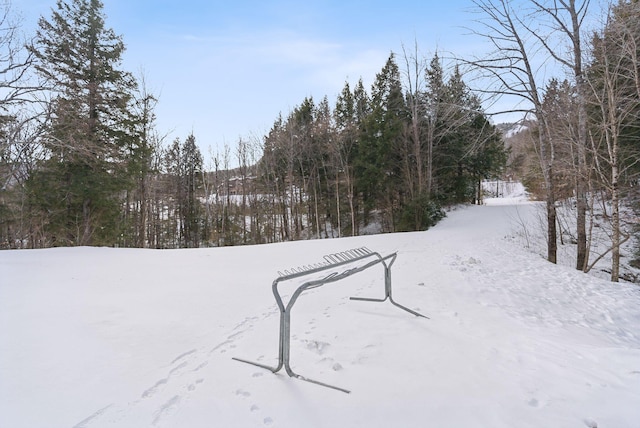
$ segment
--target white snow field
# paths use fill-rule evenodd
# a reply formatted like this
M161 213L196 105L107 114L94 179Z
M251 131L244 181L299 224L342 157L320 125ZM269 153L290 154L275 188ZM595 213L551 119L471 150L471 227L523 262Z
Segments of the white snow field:
M515 233L537 208L519 198L486 206L458 208L433 229L422 232L215 249L161 250L95 248L68 248L0 252L0 428L199 427L469 427L640 428L640 288L625 283L615 284L548 262L524 249ZM430 317L418 318L390 304L349 300L350 296L383 297L384 269L379 265L345 279L303 293L292 310L291 366L301 375L350 390L348 394L233 360L237 357L276 366L278 352L279 314L270 286L280 270L321 261L323 255L365 246L384 255L399 251L391 272L395 301ZM301 283L282 284L288 295Z

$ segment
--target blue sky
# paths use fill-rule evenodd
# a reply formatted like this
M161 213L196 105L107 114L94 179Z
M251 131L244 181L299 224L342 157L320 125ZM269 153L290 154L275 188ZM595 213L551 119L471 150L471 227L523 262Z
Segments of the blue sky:
M421 55L430 60L436 50L466 56L477 53L479 41L465 34L474 17L468 10L472 5L470 0L319 1L174 0L103 0L107 26L123 37L127 48L123 67L137 75L143 72L150 90L159 96L157 111L159 131L168 134L169 142L177 137L182 140L193 131L206 159L209 145L216 151L226 143L234 147L239 138L259 138L267 132L280 112L285 115L308 95L318 101L326 94L332 104L347 80L352 86L361 77L368 88L392 51L400 53L403 44L412 50L416 40ZM14 0L13 8L23 14L25 30L34 30L39 16L49 17L56 0Z

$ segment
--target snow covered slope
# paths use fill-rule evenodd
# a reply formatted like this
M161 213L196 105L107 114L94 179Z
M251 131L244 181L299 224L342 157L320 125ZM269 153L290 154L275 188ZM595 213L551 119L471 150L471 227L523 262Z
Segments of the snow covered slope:
M0 252L0 427L22 428L259 427L594 427L637 428L640 424L640 290L634 286L610 283L546 261L522 248L514 234L534 212L535 204L514 204L459 208L430 231L245 247L169 251L97 248L73 248ZM270 289L278 270L320 261L323 255L363 246L383 254L399 251L392 269L394 297L400 303L431 317L418 318L389 304L348 300L350 296L383 296L383 270L380 266L303 294L293 309L291 363L297 373L353 391L349 395L232 360L234 356L275 365L278 351L278 311ZM296 284L283 288L289 295Z

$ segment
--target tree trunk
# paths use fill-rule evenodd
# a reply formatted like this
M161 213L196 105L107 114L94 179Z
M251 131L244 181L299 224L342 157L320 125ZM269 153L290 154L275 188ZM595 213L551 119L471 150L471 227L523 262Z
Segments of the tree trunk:
M147 228L148 208L147 185L148 175L144 172L140 182L140 208L139 231L138 235L139 237L139 243L141 248L148 248L147 237Z
M586 218L587 198L584 179L579 177L576 188L577 207L577 224L576 228L577 236L577 246L576 269L579 270L584 271L588 263L587 238L586 225Z
M549 188L547 191L546 205L547 209L547 226L548 230L547 239L547 249L548 251L547 260L552 263L557 263L557 234L556 217L557 217L554 197Z
M555 181L554 158L554 149L553 145L548 137L549 133L545 119L542 116L539 132L539 140L540 159L544 177L545 185L545 196L547 216L547 260L552 263L557 263L557 216L555 202Z
M82 236L79 243L81 246L89 245L91 241L92 232L91 223L91 199L85 199L83 202L83 216L82 221L83 229Z
M611 280L613 282L618 282L620 274L620 247L621 243L620 234L619 195L618 182L618 170L617 165L613 165L612 170L612 192L611 196L612 212L612 257Z
M338 238L340 238L342 233L341 217L340 200L340 192L338 174L336 174L336 202L337 222L338 234Z

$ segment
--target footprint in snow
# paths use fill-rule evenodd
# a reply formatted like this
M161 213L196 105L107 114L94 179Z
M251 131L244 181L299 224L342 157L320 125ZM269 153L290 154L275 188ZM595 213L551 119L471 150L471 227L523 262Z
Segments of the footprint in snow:
M237 396L242 397L247 397L251 396L251 393L247 391L240 389L239 389L235 392Z
M317 341L313 340L315 341L308 341L306 345L307 349L318 354L318 355L322 355L325 351L330 345L330 344L325 342Z
M193 369L194 373L196 371L202 370L201 369L208 365L208 361L205 361L199 365L195 368Z
M184 362L179 365L175 367L169 371L169 376L173 375L174 373L187 366L189 364L186 362Z
M165 416L176 410L181 400L181 396L175 396L169 400L164 404L157 410L156 415L153 421L153 425L157 425Z
M199 379L194 382L195 383L189 384L187 388L190 392L195 390L197 386L198 385L204 382L204 379Z
M197 351L196 349L192 349L192 350L185 352L176 357L170 364L172 365L184 358L196 352Z
M147 398L151 397L156 393L159 388L160 387L168 382L168 378L158 380L155 385L149 388L142 393L142 398Z
M86 424L95 419L98 418L110 408L115 404L111 404L95 412L90 416L86 418L74 426L73 428L82 428L87 426Z

